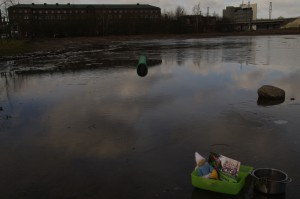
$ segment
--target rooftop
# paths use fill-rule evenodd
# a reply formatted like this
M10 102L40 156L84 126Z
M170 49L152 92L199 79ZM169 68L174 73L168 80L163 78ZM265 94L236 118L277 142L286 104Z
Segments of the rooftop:
M60 3L52 4L45 4L47 3L41 4L37 4L31 3L33 4L17 4L10 7L9 8L9 9L14 8L21 8L42 9L46 8L49 9L62 8L66 9L70 8L75 9L97 8L101 8L118 9L138 9L136 8L143 9L161 9L158 7L147 4L69 4L71 3L65 4L58 4Z

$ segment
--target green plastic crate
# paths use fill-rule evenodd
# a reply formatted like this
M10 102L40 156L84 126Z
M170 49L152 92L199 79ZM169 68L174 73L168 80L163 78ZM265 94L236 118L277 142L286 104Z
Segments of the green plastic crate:
M221 193L234 195L238 194L243 187L245 183L246 178L253 169L253 167L244 165L241 165L239 171L238 176L237 183L223 181L211 179L204 178L200 176L197 175L197 171L195 170L191 173L192 183L193 186L202 189Z

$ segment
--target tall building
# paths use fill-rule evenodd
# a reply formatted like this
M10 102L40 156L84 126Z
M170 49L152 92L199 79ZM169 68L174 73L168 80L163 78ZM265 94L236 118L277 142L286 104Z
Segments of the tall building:
M45 4L33 4L18 4L8 8L9 20L12 30L13 31L18 31L20 35L26 37L62 35L73 36L91 36L100 35L123 34L143 34L155 32L157 30L161 15L161 8L146 4L94 4L90 5L86 4Z
M254 4L249 4L251 3L245 4L244 3L239 6L242 8L251 8L252 10L252 20L256 20L257 18L257 4L256 3Z
M229 6L227 7L223 11L223 18L225 18L234 23L243 22L247 22L252 21L257 19L257 4L253 4L247 3L249 4L242 4L238 7Z

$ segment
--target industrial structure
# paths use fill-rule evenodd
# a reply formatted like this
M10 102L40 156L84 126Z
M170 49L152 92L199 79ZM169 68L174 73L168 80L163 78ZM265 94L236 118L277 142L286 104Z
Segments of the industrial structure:
M156 31L160 21L161 13L161 8L146 4L96 4L91 5L83 4L45 4L33 4L17 4L8 8L9 20L12 32L18 32L23 37L60 36L91 36L100 35L123 34L143 34L152 33Z
M223 10L223 18L231 23L238 24L244 24L240 26L238 25L236 25L234 29L237 30L256 30L256 26L252 24L253 21L257 19L257 4L250 4L250 2L247 4L242 4L238 7L231 6L225 7L227 8Z

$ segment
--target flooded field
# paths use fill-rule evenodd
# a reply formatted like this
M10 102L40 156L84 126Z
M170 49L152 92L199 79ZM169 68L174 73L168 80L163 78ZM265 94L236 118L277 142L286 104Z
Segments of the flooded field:
M232 37L195 39L179 39L124 41L113 42L90 49L65 51L58 53L38 53L0 62L0 198L70 198L74 199L119 198L225 198L298 198L300 194L300 124L300 36L287 36ZM194 154L196 151L205 157L212 151L231 157L255 168L275 168L286 172L293 181L287 185L285 195L273 197L259 194L254 191L250 180L238 196L230 196L194 189L191 184L191 173L195 166ZM285 101L275 105L261 104L257 102L257 89L267 83L284 89L286 93ZM136 65L141 54L147 55L149 67L145 77L138 76Z

